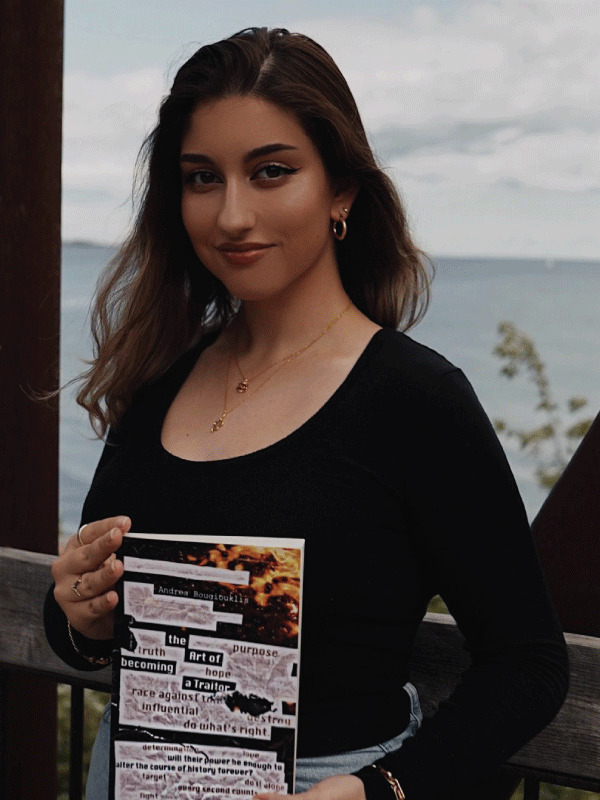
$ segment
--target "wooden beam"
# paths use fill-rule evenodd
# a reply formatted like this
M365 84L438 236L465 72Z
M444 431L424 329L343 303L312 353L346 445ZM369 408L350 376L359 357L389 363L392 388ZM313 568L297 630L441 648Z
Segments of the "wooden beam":
M563 629L571 632L600 637L600 492L598 486L600 471L600 416L598 416L533 522L532 529Z
M0 325L0 470L2 490L0 494L0 544L56 553L58 534L58 402L51 405L31 401L29 394L58 388L61 231L60 227L62 110L63 0L0 0L0 151L3 163L0 172L0 296L2 303ZM4 673L0 678L0 798L13 799L55 800L56 794L56 686L37 677Z
M544 781L596 791L600 790L600 672L600 638L566 634L571 668L571 684L566 701L555 719L509 761L509 765L517 769L521 775L531 775ZM468 654L463 650L463 638L450 616L428 613L418 634L413 657L413 682L421 695L424 714L432 714L440 700L448 696L469 662Z
M111 680L111 667L88 673L76 670L68 666L55 655L48 644L44 633L42 616L45 597L52 580L50 569L55 557L50 555L0 547L0 607L3 611L0 621L0 665L16 669L33 672L58 681L110 692Z
M0 219L3 225L0 240L0 297L3 303L0 318L0 459L2 479L0 544L56 554L58 539L58 401L51 404L32 401L31 394L57 389L59 378L61 146L62 116L62 0L0 0L0 51L3 65L0 71L0 151L4 165L0 172Z
M520 775L530 775L547 781L596 791L600 790L600 682L600 639L568 634L567 640L571 662L571 686L566 702L554 721L509 761L509 766ZM60 681L109 690L111 679L110 667L94 673L82 673L68 667L53 654L46 642L41 621L41 610L47 589L51 582L50 569L53 557L0 547L0 605L5 612L0 620L0 662L22 670L33 670ZM425 714L431 714L440 700L448 696L470 659L463 648L463 639L450 616L428 613L418 633L413 660L413 681L419 690Z

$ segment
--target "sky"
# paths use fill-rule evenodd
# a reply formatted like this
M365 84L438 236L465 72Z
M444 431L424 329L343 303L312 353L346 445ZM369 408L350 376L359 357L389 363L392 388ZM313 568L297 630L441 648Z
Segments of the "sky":
M373 149L400 189L417 243L434 256L532 257L600 260L600 90L600 2L596 0L371 0L291 1L241 0L66 0L63 156L63 238L117 244L126 233L132 217L131 192L133 169L140 144L155 122L157 105L167 92L178 66L200 46L252 25L282 27L308 34L328 50L346 77L355 96Z

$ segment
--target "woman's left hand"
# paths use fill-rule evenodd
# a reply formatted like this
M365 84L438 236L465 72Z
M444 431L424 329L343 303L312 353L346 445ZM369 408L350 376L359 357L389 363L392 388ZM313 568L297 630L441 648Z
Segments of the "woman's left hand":
M293 795L284 795L269 793L258 793L253 800L289 800L290 797L305 800L366 800L364 785L360 778L353 775L340 775L327 778L317 783L305 792Z

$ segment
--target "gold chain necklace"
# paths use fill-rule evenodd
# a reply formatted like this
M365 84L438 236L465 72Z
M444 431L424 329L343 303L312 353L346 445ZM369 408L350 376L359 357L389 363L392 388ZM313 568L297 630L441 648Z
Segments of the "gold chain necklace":
M212 423L210 431L215 433L223 427L226 416L242 404L244 396L236 406L228 408L228 391L231 363L233 359L243 379L236 385L236 391L240 394L245 395L249 388L250 382L255 380L266 372L276 367L253 391L253 394L257 393L277 372L312 346L330 330L352 306L352 301L347 306L338 313L320 332L317 336L299 349L276 361L249 378L245 377L235 353L237 346L237 334L235 345L230 354L228 361L224 397L224 406L221 415Z

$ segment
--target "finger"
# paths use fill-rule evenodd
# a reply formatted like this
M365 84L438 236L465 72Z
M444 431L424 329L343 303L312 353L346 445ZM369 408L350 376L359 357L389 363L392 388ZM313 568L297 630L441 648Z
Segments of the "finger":
M88 545L79 548L73 551L69 566L75 574L87 573L96 571L109 559L121 545L123 537L123 531L119 528L115 527L96 539Z
M105 617L107 613L113 610L117 606L118 600L118 595L116 591L112 590L104 594L94 598L89 601L89 606L88 610L91 616L97 618Z
M123 573L123 562L115 558L111 559L107 559L100 568L92 572L86 572L82 574L77 587L79 593L84 600L91 599L106 593L114 586Z
M56 586L55 595L58 602L62 605L62 601L72 603L77 596L73 589L73 585L77 578L85 573L93 572L102 566L105 561L111 557L121 544L123 535L121 528L114 528L88 545L71 549L55 560L52 566L52 573Z
M113 613L118 601L118 594L112 590L106 593L74 606L70 609L68 618L73 628L85 636L95 639L110 639L113 635Z
M83 524L78 533L71 537L68 541L67 546L73 548L84 546L90 544L100 537L106 534L113 528L118 527L125 533L131 528L131 521L129 517L121 515Z
M116 558L116 554L114 552L110 554L110 555L100 566L100 568L106 566L112 561Z
M83 580L83 575L80 575L73 583L71 586L71 591L75 593L76 597L81 600L85 600L87 598L81 593L80 586Z
M66 599L64 595L65 591L57 586L54 590L54 596L74 628L83 634L92 638L110 638L112 634L112 613L118 602L118 596L114 589L110 589L105 593L88 598L80 599L69 589Z
M88 524L83 524L79 529L76 535L77 541L80 546L83 546L85 543L82 538L82 533L87 525Z

